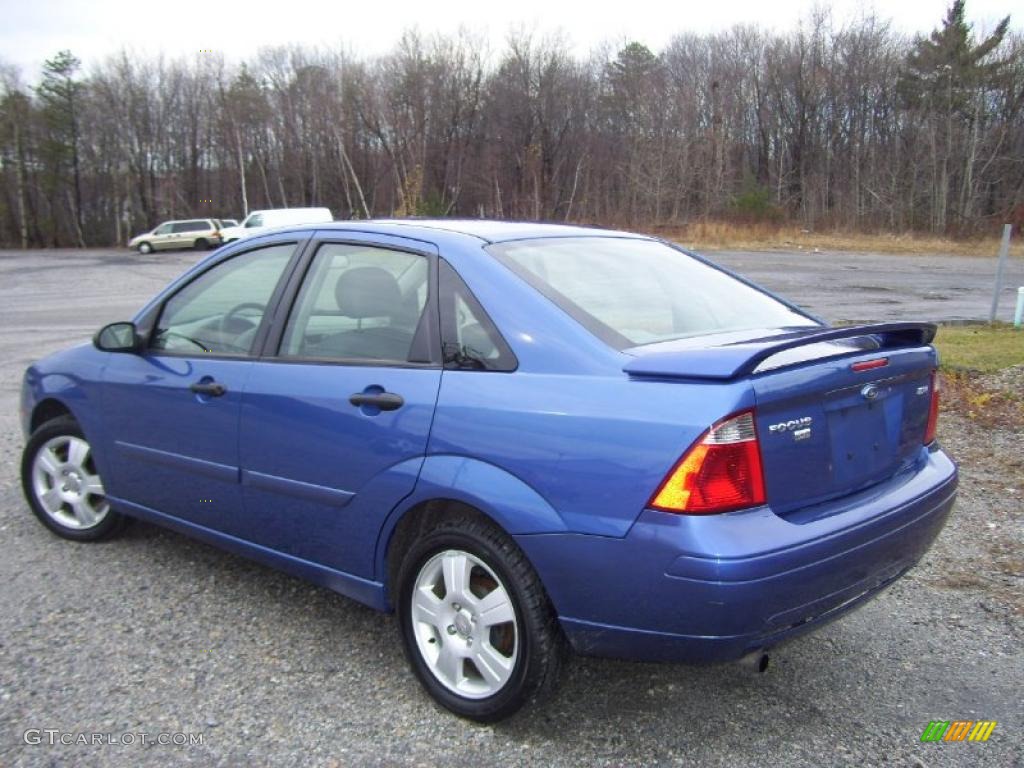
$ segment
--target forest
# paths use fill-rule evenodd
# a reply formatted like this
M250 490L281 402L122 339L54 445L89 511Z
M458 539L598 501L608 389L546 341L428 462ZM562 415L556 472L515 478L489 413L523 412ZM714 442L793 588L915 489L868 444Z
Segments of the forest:
M240 218L255 208L327 205L337 218L439 216L568 221L651 230L702 219L789 224L854 232L925 232L953 236L988 234L1024 216L1024 35L1006 19L989 29L975 28L959 0L920 37L899 33L877 15L838 25L819 11L788 32L771 32L744 25L706 35L681 31L660 51L635 40L575 55L565 34L517 31L496 47L470 32L430 36L409 29L386 55L358 56L342 43L332 50L293 43L260 51L247 60L231 64L214 50L171 59L121 52L87 66L70 51L56 52L36 74L0 63L0 248L116 245L164 220L200 216Z

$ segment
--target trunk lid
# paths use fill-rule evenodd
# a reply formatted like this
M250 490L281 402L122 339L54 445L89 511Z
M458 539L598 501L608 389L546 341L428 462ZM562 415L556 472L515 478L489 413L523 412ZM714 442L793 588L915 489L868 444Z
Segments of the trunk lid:
M886 365L866 371L855 371L854 364L880 358L879 351L851 358L837 358L793 369L772 371L752 379L756 402L756 420L764 470L768 504L782 517L797 509L854 492L887 479L911 465L920 454L929 412L934 352L926 347L882 352Z
M721 344L688 340L628 350L637 357L623 368L635 377L729 380L748 376L754 393L757 426L768 504L775 513L783 517L831 499L851 494L892 477L913 464L920 455L928 419L935 354L930 344L936 328L931 324L898 323L835 329L819 328L742 340L730 339Z

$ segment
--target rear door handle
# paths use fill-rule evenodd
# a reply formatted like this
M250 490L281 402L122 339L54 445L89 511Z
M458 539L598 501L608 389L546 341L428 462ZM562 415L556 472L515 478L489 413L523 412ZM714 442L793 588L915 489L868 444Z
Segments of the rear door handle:
M369 406L376 407L383 411L389 411L398 409L404 405L404 399L398 394L386 392L380 393L372 393L360 392L351 395L349 400L352 405L359 407Z
M227 388L221 383L214 381L199 381L190 385L190 390L194 393L214 397L219 397L223 395L227 392Z

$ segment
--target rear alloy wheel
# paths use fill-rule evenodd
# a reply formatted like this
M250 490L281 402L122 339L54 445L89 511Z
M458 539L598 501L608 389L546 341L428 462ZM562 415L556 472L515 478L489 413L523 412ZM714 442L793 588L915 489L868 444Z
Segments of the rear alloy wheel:
M460 550L445 550L432 557L421 569L416 581L411 607L415 636L419 652L431 673L453 693L472 699L481 699L499 693L508 681L518 656L518 624L508 592L487 565L471 554Z
M24 451L22 465L22 484L25 495L33 511L42 523L59 536L74 540L97 540L111 535L122 528L123 517L111 509L89 445L76 422L68 416L44 424L33 433Z
M438 702L458 715L489 723L510 716L528 701L553 691L564 654L563 642L554 613L536 574L517 546L499 530L482 520L453 519L446 522L414 544L402 564L399 617L406 653L421 683Z
M150 243L146 242L141 242L137 247L139 253L143 254L147 254L152 253L153 249Z

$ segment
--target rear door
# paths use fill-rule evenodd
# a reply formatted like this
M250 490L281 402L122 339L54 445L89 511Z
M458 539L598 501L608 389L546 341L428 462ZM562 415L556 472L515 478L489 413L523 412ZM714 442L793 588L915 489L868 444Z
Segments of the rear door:
M294 296L287 318L268 339L263 356L254 365L241 402L240 457L246 514L232 534L293 556L365 577L372 577L374 547L382 518L413 489L424 456L441 377L436 291L437 259L433 245L402 238L345 233L344 240L324 238L311 248L289 292Z

